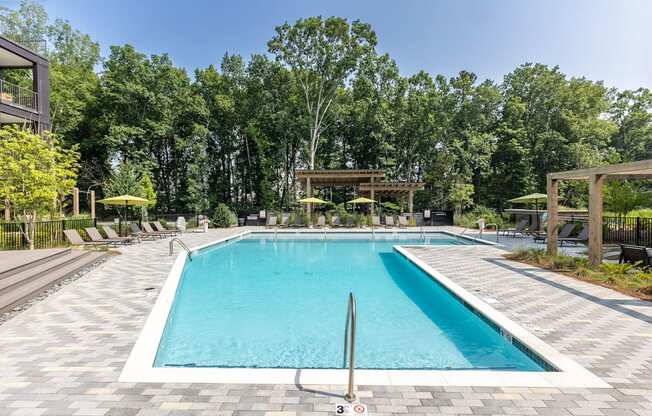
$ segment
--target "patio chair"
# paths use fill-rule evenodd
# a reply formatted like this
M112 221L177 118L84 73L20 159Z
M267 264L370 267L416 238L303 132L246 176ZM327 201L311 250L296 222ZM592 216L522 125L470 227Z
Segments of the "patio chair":
M102 242L115 245L122 244L128 244L132 242L132 240L107 238L104 238L100 233L95 227L86 227L84 229L89 237L90 237L91 241L96 242Z
M517 235L526 237L536 235L539 231L538 232L539 225L536 223L532 223L526 228L520 231L515 231L512 235L514 239Z
M400 215L399 217L398 215L398 223L399 227L404 228L408 226L408 221L406 217L404 215Z
M297 215L295 218L295 221L293 225L291 226L296 227L304 227L305 225L303 222L302 216L301 215Z
M585 225L580 232L577 237L572 237L562 238L558 239L559 244L562 245L565 243L570 243L577 244L581 243L584 244L588 242L588 226Z
M558 239L564 239L570 237L575 228L575 223L566 223L558 233ZM536 233L532 235L535 242L540 242L545 243L547 236L547 232L539 232L541 233Z
M176 231L155 231L148 222L144 221L142 221L142 227L145 232L148 233L152 234L157 233L161 235L166 237L168 236L172 236L176 235Z
M138 236L126 236L128 237L119 236L114 229L107 225L103 225L102 228L104 232L110 240L111 239L122 239L126 241L137 241L138 243L142 242Z
M333 215L331 221L332 226L335 227L341 227L342 225L340 219L341 218L337 215Z
M289 222L290 214L288 213L283 213L281 217L281 220L280 227L287 227L289 226Z
M151 224L153 225L154 231L165 232L172 232L176 234L174 235L181 235L182 231L178 229L170 229L163 226L160 222L161 221L153 221Z
M63 232L70 244L76 246L106 246L110 243L106 242L100 242L92 241L88 242L83 240L83 239L75 229L70 229L66 230L63 230Z
M510 233L514 234L523 232L523 231L526 227L528 223L528 219L523 219L514 227L516 228L509 228L500 230L501 233L506 236L509 236Z
M393 216L387 216L386 214L385 219L385 226L389 228L391 227L395 227L394 218Z
M375 215L373 216L372 217L372 226L377 227L381 227L382 225L380 221L380 217L376 215Z
M140 238L162 238L165 236L160 233L156 232L147 232L140 229L138 225L134 222L131 222L129 225L130 228L133 236L136 236Z
M276 227L277 225L277 217L275 216L270 216L268 219L266 226L269 228Z
M345 227L350 228L356 227L351 216L347 216L346 220Z
M640 246L620 244L621 252L619 259L619 264L628 263L640 265L646 267L652 266L652 259L646 247Z
M326 220L325 216L321 215L317 218L317 223L316 225L317 227L322 228L326 226Z

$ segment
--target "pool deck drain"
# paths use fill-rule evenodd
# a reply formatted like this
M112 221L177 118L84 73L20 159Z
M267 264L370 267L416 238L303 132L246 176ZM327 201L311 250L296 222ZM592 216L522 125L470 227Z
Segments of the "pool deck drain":
M119 383L118 377L150 311L174 258L167 257L167 242L162 240L122 249L124 255L114 257L82 278L11 319L0 328L0 415L7 415L227 415L332 415L334 403L341 403L344 386L320 385L257 385L166 383ZM492 306L531 332L536 328L538 337L610 384L612 389L439 386L359 386L357 395L373 415L406 414L587 415L651 416L652 410L652 303L637 300L607 289L530 266L505 260L497 248L483 247L410 248L411 252L464 288L481 297L489 297L498 300ZM207 234L187 234L182 238L194 246L240 230L212 230Z

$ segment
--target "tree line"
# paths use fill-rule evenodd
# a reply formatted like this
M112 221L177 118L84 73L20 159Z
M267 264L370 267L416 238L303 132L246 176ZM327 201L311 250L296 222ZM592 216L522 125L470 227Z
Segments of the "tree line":
M567 76L556 66L525 62L500 80L481 80L471 71L460 71L454 78L423 71L404 77L392 57L376 52L377 37L370 25L335 17L311 17L278 26L265 52L247 57L226 53L219 63L189 72L175 65L167 54L146 56L131 45L111 46L109 56L101 57L98 43L61 20L51 22L41 4L23 0L17 9L0 8L0 22L14 32L48 38L49 50L53 133L67 146L77 145L81 155L78 185L83 189L95 187L99 192L122 167L137 168L142 176L151 178L157 197L156 210L163 212L203 212L223 202L241 211L292 206L299 192L294 169L385 169L389 180L425 181L426 189L415 196L415 209L472 203L497 208L507 207L507 200L529 192L545 192L545 176L548 172L652 158L652 94L649 89L619 90L585 78ZM586 206L586 189L583 183L567 183L561 190L564 205ZM336 202L345 200L348 189L334 192Z

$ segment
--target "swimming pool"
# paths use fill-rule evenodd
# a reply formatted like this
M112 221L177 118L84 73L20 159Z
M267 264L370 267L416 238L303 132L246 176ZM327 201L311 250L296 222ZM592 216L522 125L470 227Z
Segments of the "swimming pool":
M334 369L343 367L343 337L348 293L353 292L357 298L358 324L356 368L367 369L547 371L552 368L522 345L501 334L501 330L394 249L395 244L468 245L474 242L438 233L419 234L377 233L374 241L369 234L285 234L256 233L205 249L193 255L193 261L186 261L156 354L154 367L316 368Z

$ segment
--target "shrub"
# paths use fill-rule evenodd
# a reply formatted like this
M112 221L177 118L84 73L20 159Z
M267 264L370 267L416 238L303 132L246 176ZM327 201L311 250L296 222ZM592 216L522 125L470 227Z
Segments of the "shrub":
M216 208L211 219L212 223L219 228L226 228L236 224L237 222L237 218L234 212L225 204L219 203Z

